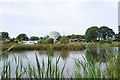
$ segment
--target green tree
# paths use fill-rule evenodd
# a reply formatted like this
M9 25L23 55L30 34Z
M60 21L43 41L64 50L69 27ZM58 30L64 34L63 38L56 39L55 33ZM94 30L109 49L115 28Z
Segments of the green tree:
M40 40L45 39L42 37L40 37Z
M20 34L15 38L20 41L25 41L26 40L27 41L29 39L26 34L22 33L23 34Z
M35 41L35 40L39 40L39 37L35 36L31 36L30 39L30 40Z
M97 26L93 26L93 27L88 28L85 33L85 39L88 41L96 41L99 36L99 28Z
M120 26L119 24L118 29L117 40L120 40Z
M120 34L118 33L119 34L115 34L115 38L116 40L120 40Z
M66 36L70 39L77 39L75 38L85 39L85 35L75 35L74 34Z
M64 36L60 38L60 43L63 44L67 44L69 42L69 38L65 36Z
M1 35L2 40L5 40L10 38L8 32L1 32L2 37Z
M106 40L109 38L114 38L115 36L115 35L114 31L106 26L103 26L99 28L99 35L101 39Z

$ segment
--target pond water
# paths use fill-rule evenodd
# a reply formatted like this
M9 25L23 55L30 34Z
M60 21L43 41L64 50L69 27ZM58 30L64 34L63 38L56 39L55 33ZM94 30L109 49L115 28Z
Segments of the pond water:
M109 47L107 48L87 48L86 50L82 51L30 51L14 52L10 52L3 56L2 57L0 60L0 67L2 67L3 63L6 61L13 61L14 58L15 60L14 56L18 57L19 56L21 58L24 65L25 66L27 65L28 61L33 65L36 65L35 54L35 52L38 56L40 63L42 63L42 59L44 59L46 65L47 63L47 61L48 55L52 56L52 62L54 65L56 61L56 57L57 59L60 55L60 59L59 64L58 63L60 69L62 69L63 66L66 61L65 73L65 77L69 77L73 74L75 67L74 58L79 59L83 61L84 61L83 56L87 59L93 61L97 64L97 61L98 63L101 59L102 60L101 67L102 70L105 70L105 55L103 54L114 53L118 53L119 50L118 49L120 48L116 47ZM16 64L15 66L14 61L11 66L11 71L15 71L15 68ZM14 73L12 73L12 76L15 77ZM69 75L68 73L69 71Z

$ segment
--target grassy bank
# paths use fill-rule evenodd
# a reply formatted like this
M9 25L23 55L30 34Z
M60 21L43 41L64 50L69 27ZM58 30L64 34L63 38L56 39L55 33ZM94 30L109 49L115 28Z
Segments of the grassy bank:
M67 44L36 44L32 45L20 44L3 44L2 47L2 51L4 51L8 49L9 47L14 46L10 51L19 51L34 50L55 50L53 51L57 50L62 51L60 50L74 51L78 51L86 49L86 47L92 48L99 47L120 47L120 43L113 43L111 44L107 43L103 44L95 43L77 43L79 44L73 43L69 43Z
M103 44L95 43L83 43L84 45L90 48L101 47L120 47L120 43L113 43L111 44L107 43Z
M65 50L75 50L73 51L80 50L78 51L83 50L86 48L85 45L81 44L38 44L30 45L16 44L10 44L4 45L6 44L2 45L2 50L4 51L8 49L9 47L14 46L11 50L10 48L10 51L18 51L31 50L60 50L58 51Z

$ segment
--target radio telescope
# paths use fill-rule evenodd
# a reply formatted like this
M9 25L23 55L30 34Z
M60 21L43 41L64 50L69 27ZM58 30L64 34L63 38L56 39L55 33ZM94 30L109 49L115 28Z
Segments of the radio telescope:
M60 36L61 36L59 32L55 31L53 31L49 33L49 38L53 38L54 40L55 43Z

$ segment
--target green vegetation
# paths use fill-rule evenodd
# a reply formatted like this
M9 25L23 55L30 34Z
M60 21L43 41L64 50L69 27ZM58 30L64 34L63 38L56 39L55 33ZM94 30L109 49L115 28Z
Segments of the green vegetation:
M2 36L2 40L5 40L10 38L8 32L0 32L0 33ZM1 40L1 39L0 38L0 40Z
M32 50L49 50L49 48L52 48L52 50L61 50L59 51L64 50L73 50L71 51L75 50L79 50L77 51L84 50L86 48L84 44L75 44L77 45L73 44L36 44L32 45L18 44L11 44L7 45L3 45L2 48L3 51L7 50L7 49L13 45L15 46L10 50L13 51L19 51Z
M59 70L58 66L59 60L60 62L60 58L59 56L56 60L56 63L54 64L52 64L52 58L53 57L49 56L47 61L48 61L47 65L44 64L46 63L43 58L42 62L43 63L39 62L39 59L36 53L35 55L36 59L35 63L36 61L36 65L32 65L30 62L30 61L26 56L27 62L27 66L25 67L22 61L23 61L22 58L18 57L15 56L13 61L4 62L4 64L2 68L2 70L0 67L1 72L0 73L2 79L7 78L12 78L11 73L11 64L14 63L17 65L14 69L15 75L14 73L16 79L21 78L63 78L64 74L63 72L65 67L65 63L62 69L62 71Z
M32 41L39 40L39 37L35 36L31 36L30 39Z
M38 41L38 44L53 44L54 43L54 39L50 38L46 39L43 39Z
M85 34L86 38L86 41L90 41L90 42L98 40L106 40L110 38L114 38L115 36L115 34L113 30L105 26L103 26L99 28L96 26L92 27L91 27L87 29Z
M69 38L65 36L63 36L62 38L61 36L60 43L63 44L67 44L69 42Z
M26 34L22 33L23 34L20 34L15 38L20 41L26 40L27 41L29 39Z
M94 62L95 61L92 61L88 59L88 61L83 55L84 62L78 59L75 59L76 68L75 72L76 71L74 75L74 78L119 78L120 76L119 61L119 57L120 57L118 53L110 53L106 54L103 55L105 55L106 63L106 69L105 70L101 70L100 65L104 62L100 61L98 62L96 66ZM85 75L83 75L79 72L82 71L83 69L83 74Z
M49 38L47 39L46 40L46 44L53 44L54 43L54 39L50 38Z
M101 40L100 39L99 44L105 44L105 40Z
M90 48L101 47L120 47L120 43L113 43L111 44L107 43L103 43L106 41L102 41L99 43L84 43L84 45Z

